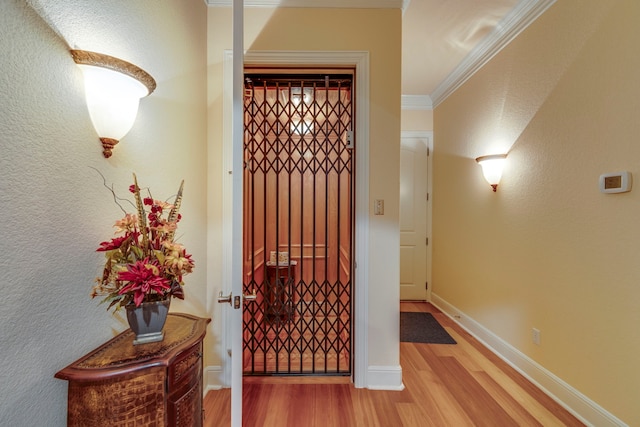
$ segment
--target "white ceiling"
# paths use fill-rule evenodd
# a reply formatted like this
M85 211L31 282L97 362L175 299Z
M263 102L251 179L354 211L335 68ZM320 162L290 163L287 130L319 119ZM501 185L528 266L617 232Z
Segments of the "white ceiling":
M431 109L443 100L520 32L557 0L244 0L244 7L292 7L395 8L403 10L402 79L403 109ZM209 6L231 6L233 0L205 0Z
M518 0L411 0L403 15L402 66L402 93L406 95L431 95L438 86L485 37L494 30L497 24L516 4Z
M410 0L403 16L403 47L402 79L403 109L427 109L436 106L455 90L522 31L552 5L557 0Z

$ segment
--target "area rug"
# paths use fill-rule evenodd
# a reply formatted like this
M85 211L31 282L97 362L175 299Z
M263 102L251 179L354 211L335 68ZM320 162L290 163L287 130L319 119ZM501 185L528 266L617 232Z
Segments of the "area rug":
M400 338L401 342L440 344L457 344L456 342L437 321L431 313L417 312L401 312L400 321Z

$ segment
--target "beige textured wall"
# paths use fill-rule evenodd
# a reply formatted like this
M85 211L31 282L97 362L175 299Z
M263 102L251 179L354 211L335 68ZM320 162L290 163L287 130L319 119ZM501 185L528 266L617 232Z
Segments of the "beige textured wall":
M420 110L402 109L401 125L402 131L433 131L433 110Z
M0 305L0 413L2 426L66 426L67 382L53 378L53 374L127 327L126 322L90 298L90 290L105 258L94 249L113 234L113 224L122 214L93 168L97 168L124 198L133 172L137 173L141 185L149 185L157 198L171 197L184 177L186 187L179 238L194 255L196 270L186 278L186 302L172 302L172 310L205 315L206 284L206 241L201 231L206 228L206 11L202 0L115 0L107 2L3 0L0 4L0 217L0 246L4 249L0 262L2 298ZM138 118L131 132L123 138L110 159L103 159L101 145L88 117L81 72L69 55L69 47L100 51L126 59L146 69L158 82L157 90L141 102Z
M269 50L274 51L370 51L370 172L369 193L370 199L385 199L385 216L375 216L370 209L369 285L369 329L371 336L369 343L369 365L397 366L399 362L399 318L397 305L388 303L399 299L399 236L398 232L399 210L400 84L401 15L399 10L333 9L284 8L278 10L247 7L245 11L245 47L253 51ZM210 169L213 176L221 174L222 142L222 63L224 49L231 49L231 10L227 8L209 8L209 71ZM214 233L221 233L220 211L215 206L221 195L221 189L216 187L211 199L213 227L218 227ZM214 234L211 241L222 251L220 239ZM221 271L215 265L218 260L212 259L212 270ZM220 283L219 277L214 279L214 287Z
M639 41L640 3L635 0L565 0L559 1L513 42L434 111L435 131L433 209L433 292L468 315L629 425L640 425L640 371L637 364L640 351L640 296L638 255L640 196L640 128ZM505 150L511 152L497 193L492 193L473 158ZM631 193L606 195L598 191L599 174L627 169L636 177L636 186ZM532 345L531 328L541 329L542 345Z

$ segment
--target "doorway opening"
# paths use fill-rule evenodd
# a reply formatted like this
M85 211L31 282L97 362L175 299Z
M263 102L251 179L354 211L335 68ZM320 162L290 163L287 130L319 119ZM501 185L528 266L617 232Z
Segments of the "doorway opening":
M244 92L243 285L245 294L256 293L256 303L243 305L243 375L352 375L353 322L354 198L355 185L353 136L354 122L353 71L341 69L321 72L245 72Z

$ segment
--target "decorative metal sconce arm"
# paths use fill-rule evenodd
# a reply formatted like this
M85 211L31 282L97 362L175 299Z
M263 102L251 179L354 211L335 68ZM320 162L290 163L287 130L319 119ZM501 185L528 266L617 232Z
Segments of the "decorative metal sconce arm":
M104 68L124 74L137 80L147 87L148 91L147 97L156 89L156 81L152 76L142 69L133 64L115 57L95 52L80 50L70 50L71 54L76 64L83 65L95 66Z

